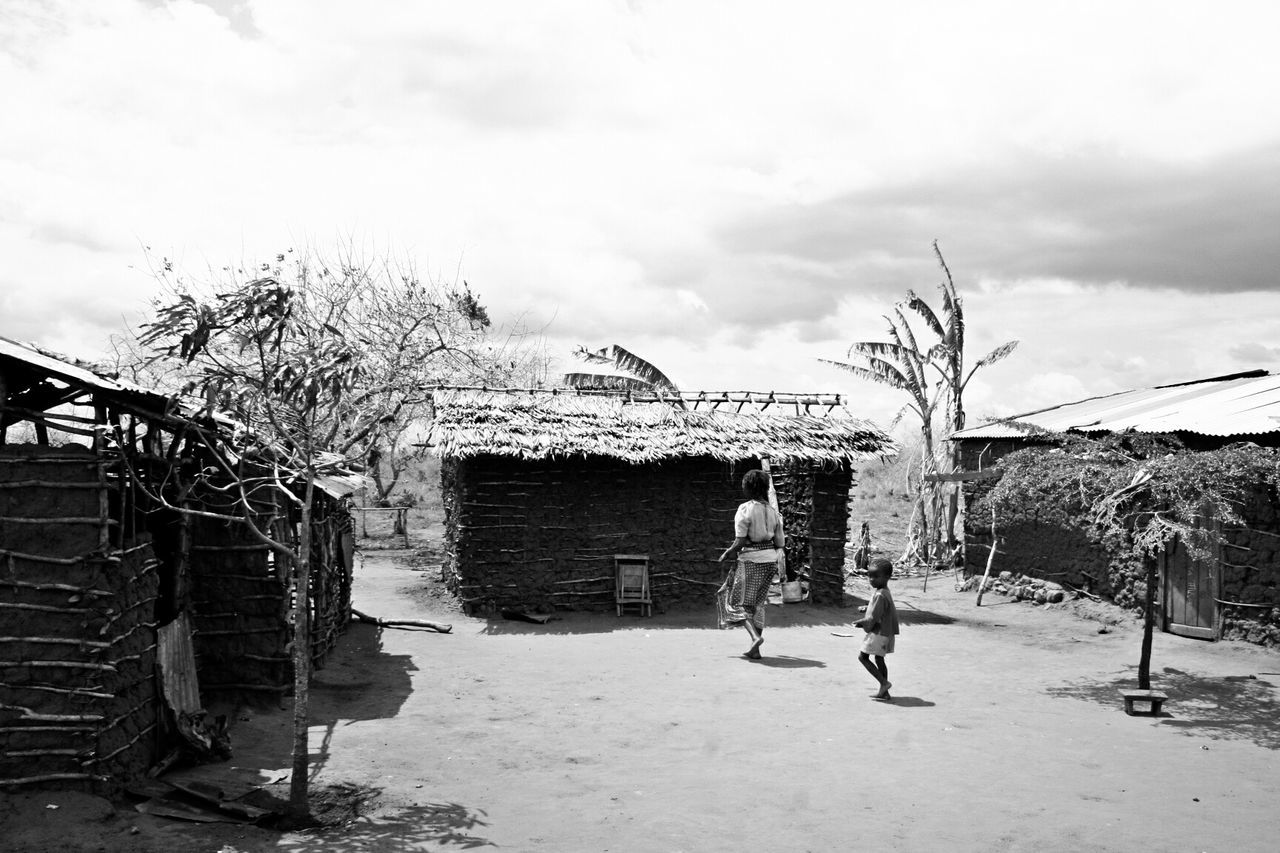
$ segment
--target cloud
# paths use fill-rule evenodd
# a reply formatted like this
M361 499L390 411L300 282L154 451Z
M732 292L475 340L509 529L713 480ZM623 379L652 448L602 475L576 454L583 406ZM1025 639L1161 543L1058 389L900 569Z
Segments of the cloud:
M0 28L0 112L17 117L0 140L0 249L6 256L0 329L40 330L89 348L149 293L140 242L190 268L218 267L352 234L416 256L423 274L467 277L496 318L521 317L563 345L623 343L694 386L791 389L812 382L856 395L861 407L897 409L893 395L815 362L842 356L851 341L883 338L883 315L909 287L930 298L940 274L929 243L939 238L969 307L972 358L1011 337L1025 341L1013 358L979 375L972 393L1011 407L1054 389L1034 376L1075 375L1092 393L1221 373L1279 339L1274 222L1280 221L1280 112L1264 109L1280 60L1272 45L1272 5L1242 3L1229 16L1210 6L1178 4L1176 14L1152 15L1140 5L1083 2L1061 9L1019 2L889 4L793 3L781 19L775 4L702 2L374 3L367 8L320 0L15 0Z
M1265 365L1280 362L1280 346L1269 346L1256 342L1240 343L1228 349L1228 356L1237 361L1255 365Z
M717 235L725 253L820 267L834 289L855 281L878 293L891 294L940 278L928 245L937 237L955 273L1007 282L1033 277L1099 284L1114 282L1195 292L1239 293L1280 287L1280 245L1273 233L1280 216L1280 143L1202 163L1176 164L1137 161L1095 151L1057 158L1028 152L997 157L907 183L889 183L843 194L818 203L765 206L723 224Z
M32 228L30 235L32 239L56 245L66 245L93 251L107 251L115 246L114 241L96 233L96 229L89 225L78 226L65 221L51 221L39 224Z

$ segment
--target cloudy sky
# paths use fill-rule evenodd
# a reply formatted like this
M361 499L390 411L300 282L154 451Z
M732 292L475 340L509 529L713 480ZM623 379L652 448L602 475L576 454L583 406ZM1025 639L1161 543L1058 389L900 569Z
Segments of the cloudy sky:
M192 271L273 256L286 247L349 241L414 258L420 271L446 280L462 275L498 319L540 327L566 370L573 345L621 344L659 364L684 388L847 392L857 411L887 422L901 400L817 361L843 357L851 341L882 338L883 315L909 287L931 297L941 276L930 247L938 239L965 299L971 360L1009 338L1023 342L1012 357L975 378L967 400L971 414L1006 414L1113 391L1256 368L1280 369L1280 7L1272 2L759 2L690 0L453 2L421 0L5 0L0 11L0 334L91 358L155 293L143 247Z

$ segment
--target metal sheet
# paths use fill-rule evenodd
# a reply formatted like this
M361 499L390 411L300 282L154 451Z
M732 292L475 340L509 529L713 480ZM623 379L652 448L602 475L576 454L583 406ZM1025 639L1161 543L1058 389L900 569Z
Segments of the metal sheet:
M1182 431L1217 436L1249 435L1280 432L1280 376L1262 370L1174 385L1129 391L1060 405L963 430L952 435L952 439L988 439L1026 437L1038 431L1057 433L1073 431L1086 433L1131 431L1149 433Z

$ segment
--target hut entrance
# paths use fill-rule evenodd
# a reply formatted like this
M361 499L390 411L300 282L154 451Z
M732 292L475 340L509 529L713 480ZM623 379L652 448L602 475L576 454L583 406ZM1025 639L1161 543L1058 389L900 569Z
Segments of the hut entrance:
M1220 617L1217 600L1220 586L1221 563L1219 559L1198 557L1187 549L1180 539L1165 554L1163 561L1163 585L1164 629L1176 635L1213 640L1219 639Z

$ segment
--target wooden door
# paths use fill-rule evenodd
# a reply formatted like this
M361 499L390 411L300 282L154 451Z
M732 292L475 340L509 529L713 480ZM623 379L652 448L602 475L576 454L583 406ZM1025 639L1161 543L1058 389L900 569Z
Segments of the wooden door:
M1214 640L1219 639L1220 621L1217 601L1220 577L1220 563L1219 559L1195 557L1179 540L1170 551L1166 551L1163 564L1164 586L1163 594L1164 614L1164 628L1167 632L1182 636Z

